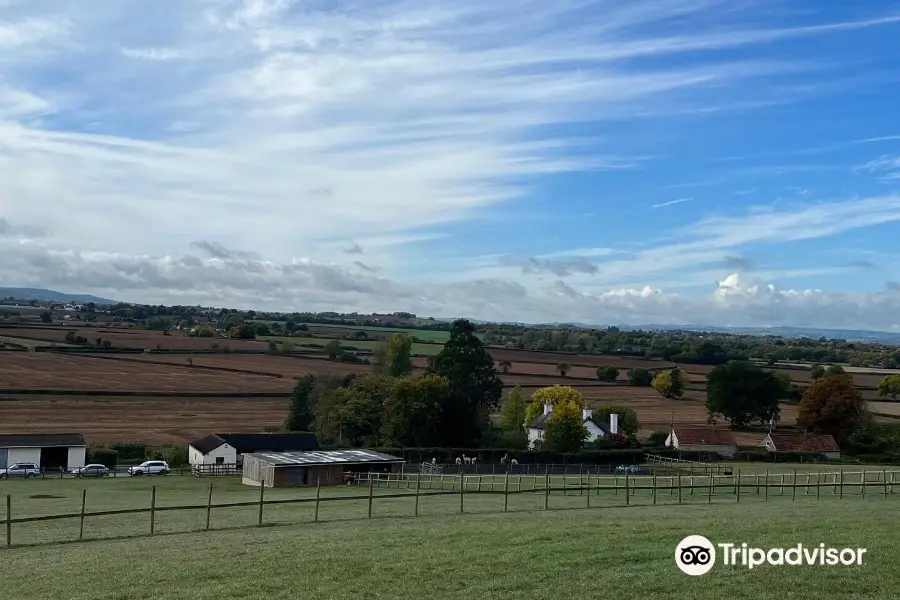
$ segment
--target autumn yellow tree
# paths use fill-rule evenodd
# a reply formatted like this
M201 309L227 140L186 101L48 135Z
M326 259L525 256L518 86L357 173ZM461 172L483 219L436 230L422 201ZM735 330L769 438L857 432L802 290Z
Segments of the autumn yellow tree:
M575 400L563 399L554 405L554 409L545 426L543 448L544 449L562 453L572 453L581 451L589 433L583 424L582 415L582 405L577 404Z
M678 368L659 371L654 378L651 385L661 394L667 398L681 398L684 393L684 387L688 380L685 374Z
M525 423L526 425L542 414L544 404L550 404L555 407L562 402L571 402L576 405L579 411L585 407L584 398L578 390L571 386L562 386L556 385L538 389L531 395L531 401L526 408Z
M811 383L804 393L798 409L797 425L811 431L830 434L837 437L843 432L853 430L868 419L865 400L855 387L851 376L838 374L824 377Z

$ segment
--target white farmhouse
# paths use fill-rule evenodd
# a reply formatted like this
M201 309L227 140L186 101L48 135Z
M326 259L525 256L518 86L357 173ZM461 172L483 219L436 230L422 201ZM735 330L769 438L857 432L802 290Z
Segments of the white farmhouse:
M618 415L610 415L610 419L612 428L608 428L604 425L595 421L593 418L591 409L582 409L582 415L583 425L588 430L589 436L586 441L587 443L614 435L617 431ZM546 424L552 413L553 405L548 403L544 405L544 412L528 424L527 431L529 448L535 449L540 447L543 443L544 435Z
M263 433L213 434L190 443L189 448L189 462L192 466L205 465L236 465L241 463L243 454L258 452L290 452L318 450L319 446L315 435L311 433L300 432L298 433Z

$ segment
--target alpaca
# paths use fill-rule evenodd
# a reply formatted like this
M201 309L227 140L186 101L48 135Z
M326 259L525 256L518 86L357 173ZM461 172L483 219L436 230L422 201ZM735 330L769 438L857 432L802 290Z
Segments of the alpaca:
M518 465L518 461L516 459L512 459L511 461L511 465Z
M456 462L457 465L461 465L462 463L462 459L463 458L457 457L455 462Z

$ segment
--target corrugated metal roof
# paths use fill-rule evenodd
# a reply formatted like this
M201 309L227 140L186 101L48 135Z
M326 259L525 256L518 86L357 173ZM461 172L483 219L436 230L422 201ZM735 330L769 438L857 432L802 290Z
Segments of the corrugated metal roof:
M192 446L204 454L211 452L222 445L227 443L234 447L237 453L243 454L262 451L279 452L302 451L317 450L319 446L315 434L307 432L293 432L291 433L261 433L213 434L190 443Z
M6 434L0 435L0 447L4 448L17 447L59 447L86 446L85 440L83 434L77 433L55 433L53 434Z
M275 466L306 465L333 464L346 464L384 462L405 462L404 459L395 456L367 450L339 450L333 451L286 452L282 453L269 452L245 454L245 458L249 456Z

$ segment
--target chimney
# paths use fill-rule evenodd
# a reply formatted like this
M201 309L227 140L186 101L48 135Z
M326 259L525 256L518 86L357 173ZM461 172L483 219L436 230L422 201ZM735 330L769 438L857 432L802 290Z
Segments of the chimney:
M614 414L610 414L610 435L614 435L618 434L618 419L619 415L616 413L612 413Z
M547 415L551 413L553 407L551 403L545 403L544 406L544 415Z
M591 418L592 416L592 410L590 409L583 409L582 412L582 420L585 421Z

